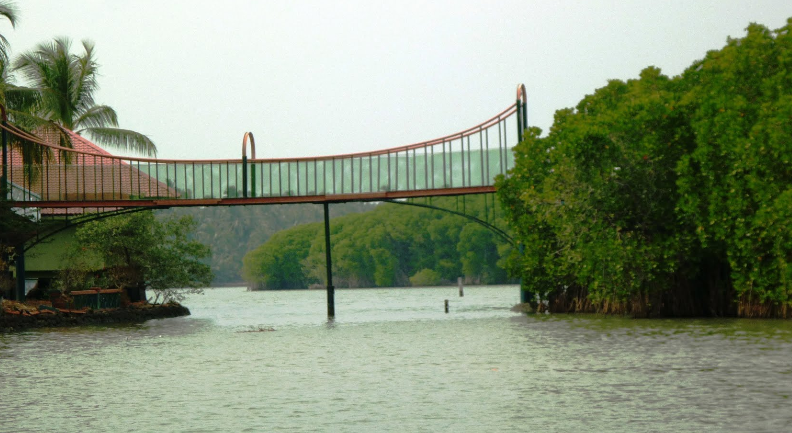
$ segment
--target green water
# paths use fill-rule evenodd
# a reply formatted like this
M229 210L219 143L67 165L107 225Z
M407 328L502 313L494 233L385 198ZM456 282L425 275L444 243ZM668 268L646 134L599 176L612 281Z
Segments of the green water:
M0 397L0 431L214 432L218 431L425 432L765 432L792 432L792 322L780 321L716 320L639 320L585 316L525 316L509 311L518 297L516 287L468 287L460 299L454 289L337 290L337 321L327 323L323 291L247 292L240 288L213 289L184 303L194 312L190 317L150 321L142 325L48 330L0 336ZM450 314L443 313L443 299L450 299ZM271 328L275 331L246 332Z

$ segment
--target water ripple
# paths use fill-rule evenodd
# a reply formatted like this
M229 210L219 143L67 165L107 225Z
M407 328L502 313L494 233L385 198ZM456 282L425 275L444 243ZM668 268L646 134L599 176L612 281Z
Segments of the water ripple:
M215 289L189 300L192 317L151 321L141 325L48 330L0 336L0 395L6 396L0 431L170 431L442 431L465 432L496 431L722 432L785 431L792 422L792 369L792 326L789 322L734 320L640 320L591 316L523 316L508 311L517 296L516 287L469 288L463 298L456 297L456 289L337 291L336 321L326 321L323 292L246 292L241 289ZM451 313L443 313L443 299L451 300ZM275 332L238 332L274 328Z

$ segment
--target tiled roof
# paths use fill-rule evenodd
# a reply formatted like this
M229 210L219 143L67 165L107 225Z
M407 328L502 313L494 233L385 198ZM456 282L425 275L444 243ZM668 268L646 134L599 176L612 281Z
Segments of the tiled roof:
M164 197L178 197L178 192L164 183L147 174L146 171L154 172L157 166L153 164L138 164L129 159L118 158L89 140L71 131L66 131L70 136L73 149L81 153L71 153L68 158L56 151L49 156L37 170L32 182L26 177L22 162L22 156L17 148L13 148L9 154L9 178L13 182L40 196L42 200L80 200L85 201ZM58 145L58 134L53 132L49 134L37 134L45 142Z
M72 142L72 148L78 151L99 154L107 156L113 156L112 154L95 144L89 141L85 138L72 131L67 130Z

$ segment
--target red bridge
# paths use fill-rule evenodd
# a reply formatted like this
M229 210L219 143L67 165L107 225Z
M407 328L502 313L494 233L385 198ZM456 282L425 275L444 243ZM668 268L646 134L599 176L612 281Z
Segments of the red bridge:
M524 86L519 85L516 102L486 121L453 134L422 142L394 148L361 153L304 158L256 159L253 134L244 134L241 159L219 160L172 160L114 156L72 133L75 148L61 147L44 138L32 135L6 122L2 124L3 142L2 187L15 208L113 208L341 202L484 193L494 191L494 176L505 173L514 163L510 147L516 145L527 123ZM20 146L8 146L9 140L29 147L22 151ZM23 157L23 153L42 156L37 160ZM251 155L247 156L248 144Z
M104 215L134 211L138 209L196 206L305 203L320 203L324 204L326 253L328 317L334 317L334 287L332 283L328 203L353 201L381 201L407 198L491 193L495 191L494 178L513 166L512 147L518 143L527 125L525 85L518 85L516 102L484 122L450 135L406 146L361 153L306 158L256 159L253 134L245 132L242 143L242 158L233 160L171 160L114 156L68 130L74 148L60 147L58 137L42 137L28 133L2 119L2 175L0 179L0 198L6 198L19 214L67 215L64 227ZM16 247L17 283L17 299L24 299L24 251L42 239L40 235L36 240ZM513 242L506 233L484 221L478 221ZM251 156L247 156L248 144Z

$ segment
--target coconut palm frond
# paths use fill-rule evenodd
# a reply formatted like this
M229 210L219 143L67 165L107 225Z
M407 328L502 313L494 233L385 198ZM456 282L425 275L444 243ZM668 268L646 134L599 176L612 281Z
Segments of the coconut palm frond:
M41 141L41 139L27 131L23 131L27 134L9 134L9 146L17 151L21 157L25 179L29 182L35 182L41 174L43 161L52 161L54 156L51 148L39 145L36 141ZM33 138L29 140L28 136Z
M82 42L85 53L81 56L73 56L72 81L71 85L74 86L72 97L78 112L84 111L95 105L94 94L98 89L97 74L98 65L93 58L94 48L94 43L88 40L83 40Z
M118 121L116 112L110 107L105 105L96 105L89 108L75 121L75 125L79 128L91 128L95 127L99 128L112 126L113 127L118 127Z
M5 104L10 113L14 112L27 114L36 112L40 103L41 94L37 89L17 86L10 84L6 84L4 91ZM13 122L20 123L13 118L9 118Z
M42 60L43 57L42 52L48 48L44 44L40 44L36 50L20 54L14 62L14 69L20 71L27 80L36 83L40 83L44 81L44 70L47 65Z
M17 12L15 5L10 2L4 1L0 3L0 15L8 20L14 28L18 19Z
M27 81L41 92L41 103L38 114L52 121L59 123L72 130L77 103L74 99L74 89L78 87L74 83L74 76L78 75L73 70L73 57L69 52L71 43L68 38L57 38L53 42L40 44L32 51L21 54L17 59L14 65L15 70L20 71Z
M24 131L39 131L52 123L33 114L24 110L18 110L8 109L8 115L9 121Z
M94 140L99 143L123 150L135 152L149 156L156 156L156 147L152 141L145 135L134 131L119 128L103 127L84 128L78 132L79 134L86 133Z
M149 155L156 155L156 147L150 139L144 135L130 130L118 129L117 115L111 107L95 103L94 96L98 88L98 65L95 59L95 45L89 40L82 40L83 54L71 54L71 41L63 36L48 43L39 44L34 50L21 54L13 66L21 73L31 86L38 90L37 106L33 113L37 116L69 130L86 133L99 144ZM62 145L71 146L69 135L61 135ZM31 125L36 122L33 118Z
M5 69L5 66L8 62L9 58L8 57L8 53L10 45L7 39L0 33L0 62Z
M10 2L2 1L0 4L0 16L8 20L13 28L15 27L17 19L17 11L15 5ZM4 68L8 61L8 52L10 47L6 38L0 33L0 62Z

